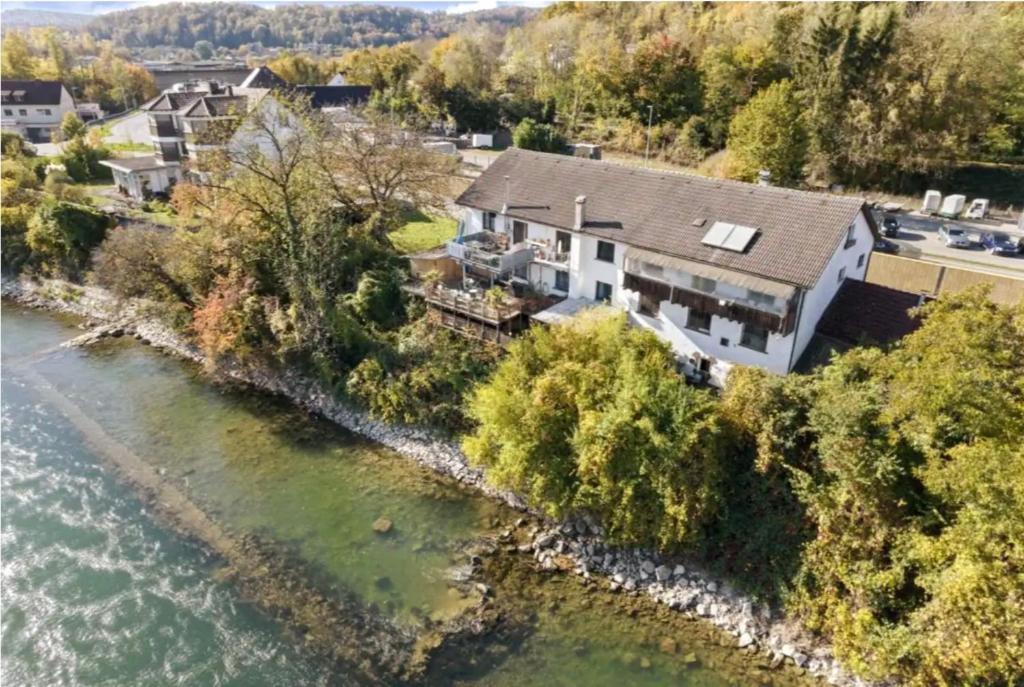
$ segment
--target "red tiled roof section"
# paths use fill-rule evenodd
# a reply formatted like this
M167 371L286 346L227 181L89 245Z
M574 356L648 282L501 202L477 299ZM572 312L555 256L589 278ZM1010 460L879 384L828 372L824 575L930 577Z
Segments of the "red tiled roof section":
M920 297L916 294L862 281L846 280L821 319L817 329L819 333L852 344L868 343L885 344L898 340L917 329L920 323L908 314L909 310L919 305Z
M505 177L509 176L509 214L519 218L565 229L573 229L576 196L586 196L584 233L619 241L645 249L729 268L804 287L813 287L859 212L865 207L862 199L773 187L647 169L547 153L510 149L497 158L457 200L458 204L499 213L506 200ZM758 228L758 234L744 253L704 246L700 241L715 220Z

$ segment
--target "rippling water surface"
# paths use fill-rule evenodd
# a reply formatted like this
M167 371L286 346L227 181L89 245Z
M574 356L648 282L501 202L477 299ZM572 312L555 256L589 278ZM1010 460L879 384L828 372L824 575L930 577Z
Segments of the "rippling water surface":
M0 478L2 493L2 681L4 685L275 685L327 684L322 666L298 653L278 625L238 599L229 586L212 581L213 563L195 546L182 542L154 525L133 493L115 481L85 448L75 429L57 413L41 403L7 363L76 333L52 318L22 313L5 305L3 314L2 447L3 457Z

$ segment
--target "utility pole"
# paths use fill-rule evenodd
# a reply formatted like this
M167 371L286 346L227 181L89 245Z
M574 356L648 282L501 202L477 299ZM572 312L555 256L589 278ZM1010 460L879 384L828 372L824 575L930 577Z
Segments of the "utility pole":
M645 156L645 166L649 165L648 164L650 151L651 139L651 131L653 120L653 105L649 105L649 118L647 130L647 136Z

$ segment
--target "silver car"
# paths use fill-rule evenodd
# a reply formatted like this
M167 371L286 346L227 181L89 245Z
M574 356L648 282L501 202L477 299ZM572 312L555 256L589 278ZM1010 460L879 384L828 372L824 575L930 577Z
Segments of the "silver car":
M947 247L962 248L970 248L971 242L966 232L962 229L943 224L938 231L939 238Z

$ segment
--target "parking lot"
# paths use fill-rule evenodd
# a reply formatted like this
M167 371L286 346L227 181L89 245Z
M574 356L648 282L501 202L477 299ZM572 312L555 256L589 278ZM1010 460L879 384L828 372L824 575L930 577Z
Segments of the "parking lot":
M1024 255L992 255L979 244L980 234L987 231L1000 231L1016 239L1022 235L1018 230L995 222L951 220L914 213L898 213L894 215L900 222L900 236L890 239L900 246L899 256L920 259L968 269L985 271L1024 279ZM945 246L938 236L938 228L944 224L963 229L972 241L971 248L953 248ZM878 221L881 226L881 213L877 213Z

